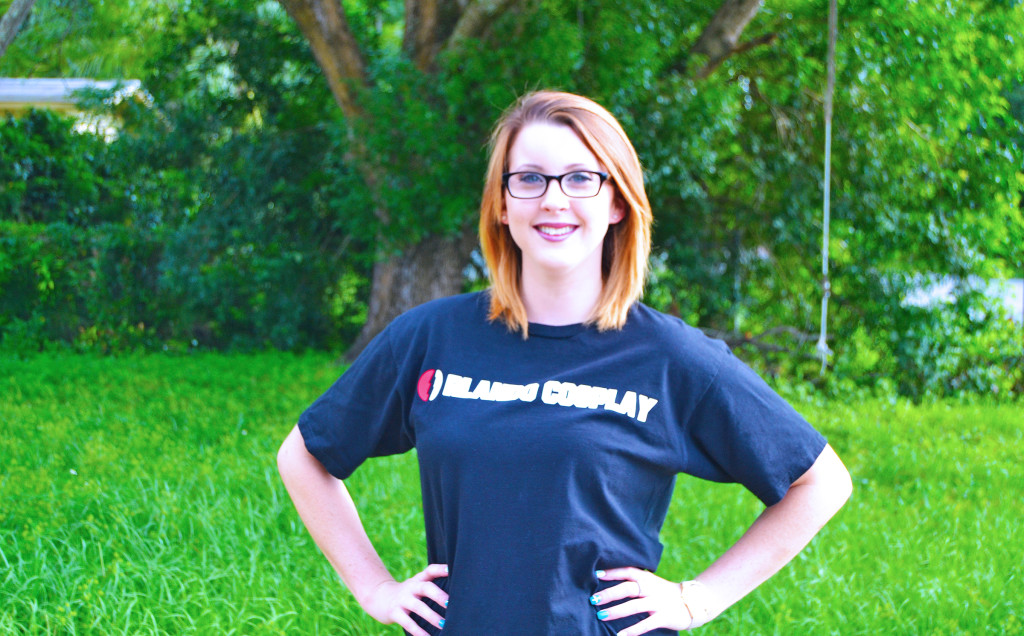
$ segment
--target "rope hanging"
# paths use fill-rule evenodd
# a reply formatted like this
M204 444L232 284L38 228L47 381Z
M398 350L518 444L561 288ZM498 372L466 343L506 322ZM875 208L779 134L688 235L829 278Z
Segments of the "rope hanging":
M823 218L822 263L822 297L820 334L816 347L821 359L821 375L825 372L828 359L832 352L827 343L827 325L828 301L831 294L828 265L830 221L831 130L835 84L835 64L837 33L837 0L830 0L829 9L829 26L827 86L824 102L825 136Z

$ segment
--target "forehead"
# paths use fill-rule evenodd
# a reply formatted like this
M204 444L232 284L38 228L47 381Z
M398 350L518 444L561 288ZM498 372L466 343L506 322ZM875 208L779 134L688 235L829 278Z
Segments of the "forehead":
M598 170L602 168L599 160L572 128L567 125L553 122L542 121L527 123L516 136L508 152L508 165L510 171L535 168L551 172L558 172L566 169L583 168Z

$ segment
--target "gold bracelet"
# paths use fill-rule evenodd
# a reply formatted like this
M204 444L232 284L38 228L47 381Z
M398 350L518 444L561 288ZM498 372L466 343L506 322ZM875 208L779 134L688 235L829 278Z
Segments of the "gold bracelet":
M680 592L683 603L691 617L691 625L686 629L693 629L709 622L711 615L711 594L707 587L699 581L692 580L680 582Z

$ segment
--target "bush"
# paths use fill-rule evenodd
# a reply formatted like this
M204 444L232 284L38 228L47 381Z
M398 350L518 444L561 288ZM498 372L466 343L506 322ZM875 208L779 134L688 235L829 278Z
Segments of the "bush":
M106 159L108 148L103 139L95 135L74 133L74 120L49 111L31 110L19 119L9 115L0 121L0 185L0 220L14 220L30 223L65 222L81 226L94 223L122 220L126 210L121 179Z
M46 225L0 221L0 329L3 349L16 351L39 350L58 342L105 351L122 350L156 343L158 338L152 327L167 322L171 309L157 291L157 267L163 248L160 232L143 233L116 225L106 224L89 228L76 228L65 223Z

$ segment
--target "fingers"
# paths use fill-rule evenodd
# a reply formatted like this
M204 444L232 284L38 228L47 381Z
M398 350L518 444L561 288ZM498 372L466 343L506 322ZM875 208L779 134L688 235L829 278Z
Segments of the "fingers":
M643 581L652 575L647 571L632 567L624 567L605 570L600 570L595 573L600 580L609 581L622 580L624 582L606 589L594 595L591 599L592 604L599 605L623 599L643 596L647 593L643 588Z
M373 616L385 624L392 623L399 625L413 636L429 636L416 622L414 615L418 616L428 623L440 628L444 627L444 618L424 601L428 599L441 606L448 606L449 595L437 585L433 580L450 575L446 564L431 564L413 576L401 582L392 581L381 585L375 590L374 601L363 606Z
M415 580L426 581L436 578L440 578L449 576L449 569L447 564L430 564L423 570L412 577L411 578Z
M622 567L620 568L613 568L606 570L598 570L596 574L598 579L605 580L629 580L636 581L638 577L648 574L650 572L633 567Z
M449 568L447 564L431 564L405 582L409 585L413 598L409 603L404 604L404 611L415 613L431 624L439 627L443 627L443 618L421 599L427 598L442 606L447 606L449 595L432 580L449 576Z
M414 588L414 593L419 597L425 597L430 599L439 605L447 607L449 595L437 585L431 581L420 583L418 587Z
M625 601L616 605L599 609L597 616L600 621L612 621L626 617L647 614L636 624L619 632L618 636L635 636L659 628L679 630L688 629L693 626L693 619L680 594L680 584L662 578L651 572L635 568L617 568L597 572L598 578L605 581L623 581L593 595L590 602L594 605L604 605L618 601Z
M411 580L420 581L420 585L413 589L416 596L429 598L439 605L446 606L449 598L448 594L432 581L436 578L441 578L449 576L449 567L445 564L430 564L422 571L411 577Z
M603 605L611 602L629 598L635 598L640 596L641 587L640 584L634 581L627 581L600 591L591 597L591 603L594 605Z
M408 606L408 611L418 615L431 624L437 627L443 627L443 621L442 617L419 598L415 598Z
M599 619L603 621L612 621L621 618L645 612L654 612L657 608L657 604L649 598L644 597L634 599L606 609L601 610L598 615Z

